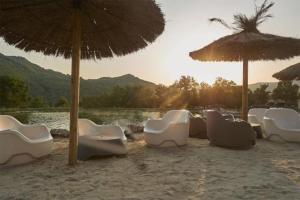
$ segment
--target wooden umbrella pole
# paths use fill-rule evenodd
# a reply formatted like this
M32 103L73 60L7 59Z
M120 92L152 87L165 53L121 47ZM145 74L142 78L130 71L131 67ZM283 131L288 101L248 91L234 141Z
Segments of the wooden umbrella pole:
M72 64L71 87L71 96L72 104L71 102L70 123L70 129L69 156L69 165L75 165L77 161L77 156L78 134L78 113L79 99L80 77L80 68L81 46L81 16L79 7L74 9L73 19L73 23L72 50Z
M243 83L242 100L242 119L246 121L248 121L248 59L243 59Z

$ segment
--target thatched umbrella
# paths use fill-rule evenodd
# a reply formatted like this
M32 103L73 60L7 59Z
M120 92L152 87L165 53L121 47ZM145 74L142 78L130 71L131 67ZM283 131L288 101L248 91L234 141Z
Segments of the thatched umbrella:
M269 34L264 34L258 31L257 27L267 19L271 17L268 13L269 9L275 4L266 0L265 0L262 6L256 7L256 11L255 15L249 18L242 14L234 15L234 26L230 26L221 19L215 17L209 20L213 22L218 22L231 29L232 29L238 32L222 38L199 50L190 53L190 56L194 59L202 61L243 61L243 82L242 115L243 119L247 121L248 103L248 61L266 60L285 59L300 55L300 40L286 37L282 37Z
M62 56L66 58L72 58L72 78L71 82L72 88L71 97L72 101L70 119L70 133L69 164L73 165L77 162L78 124L79 80L79 72L80 58L85 59L98 59L116 56L121 56L136 51L145 47L152 42L163 32L165 23L163 15L159 7L154 0L132 0L128 1L122 0L34 0L27 1L21 0L0 0L0 35L6 42L27 52L32 51L40 52L46 55Z
M296 64L291 66L281 71L274 74L273 77L278 79L282 81L283 81L300 80L300 63L298 63Z

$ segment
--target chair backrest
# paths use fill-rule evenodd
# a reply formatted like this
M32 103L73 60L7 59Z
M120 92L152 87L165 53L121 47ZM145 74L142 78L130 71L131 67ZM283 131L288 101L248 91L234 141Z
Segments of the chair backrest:
M249 110L248 114L251 115L255 115L257 119L260 123L263 123L263 119L265 115L265 114L268 109L264 108L253 108Z
M11 116L7 115L0 115L0 130L15 129L17 129L21 124L18 120Z
M220 112L213 110L208 110L207 113L207 121L217 121L219 122L224 121L228 118L227 117L222 115Z
M171 110L166 113L162 119L164 122L168 124L172 122L183 123L187 123L189 120L189 118L191 114L189 111L185 110Z
M103 136L116 138L117 137L123 140L126 140L126 137L122 130L120 126L112 125L99 125L88 119L79 119L78 122L79 136Z
M223 139L224 135L223 133L224 131L226 132L228 130L224 130L226 122L226 120L222 115L222 114L217 111L213 110L209 110L208 112L207 110L207 134L209 138L213 140L213 139L217 139L218 140L221 136Z
M207 118L208 112L212 111L216 111L213 109L206 109L208 110L203 110L202 112L202 116L205 118Z
M221 114L223 118L223 119L228 120L234 121L235 119L234 115L232 114Z
M292 109L282 108L272 108L268 110L267 110L265 114L265 117L269 118L274 120L274 121L279 127L287 129L300 129L300 119L299 115L296 111Z
M87 119L79 119L78 122L78 135L81 136L85 135L89 135L94 132L96 131L94 131L95 127L94 129L95 125L94 122L91 121Z

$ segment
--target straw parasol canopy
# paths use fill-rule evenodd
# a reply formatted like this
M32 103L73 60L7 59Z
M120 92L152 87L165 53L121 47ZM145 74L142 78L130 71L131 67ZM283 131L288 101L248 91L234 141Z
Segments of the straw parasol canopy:
M79 8L81 16L81 58L86 59L97 59L125 55L136 51L145 47L156 39L164 31L164 19L160 9L154 0L131 0L129 1L119 0L32 0L28 1L20 0L0 0L0 28L0 34L8 44L13 45L27 52L32 51L40 52L46 55L62 56L69 59L72 55L72 43L73 25L72 20L75 6Z
M227 36L222 38L199 50L190 53L190 56L195 59L203 61L232 61L230 62L239 61L243 61L245 57L250 61L268 60L285 59L292 58L296 56L300 55L300 40L292 38L278 36L269 34L265 34L258 32L242 32Z
M279 72L274 74L273 77L278 79L282 81L283 81L300 80L300 63L298 63L296 64L291 66Z
M32 51L40 52L46 55L61 56L65 58L72 58L72 63L71 98L72 102L70 116L70 135L69 158L69 164L74 165L77 160L78 126L79 81L79 73L80 59L99 59L125 55L139 50L151 43L163 32L165 24L164 17L159 7L154 0L132 0L128 1L122 0L32 0L28 1L20 0L0 0L0 35L7 43L23 50L27 52Z
M211 22L216 22L220 23L226 27L235 31L234 34L221 38L199 50L191 52L190 55L193 59L201 61L243 61L243 84L242 115L244 120L247 120L248 104L248 61L270 60L283 59L288 59L300 55L300 40L287 37L282 37L274 35L261 33L257 28L257 27L273 15L268 14L269 9L275 4L266 0L265 0L261 6L256 6L255 11L255 15L251 17L248 17L243 14L234 15L234 21L233 26L229 25L221 19L215 18L210 19Z

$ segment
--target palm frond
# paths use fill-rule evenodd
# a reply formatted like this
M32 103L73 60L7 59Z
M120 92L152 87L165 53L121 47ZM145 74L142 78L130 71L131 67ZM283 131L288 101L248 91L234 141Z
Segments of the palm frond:
M265 0L261 6L254 6L256 7L255 10L255 16L253 17L254 19L257 23L257 25L259 25L264 22L268 19L274 16L270 14L268 14L269 10L273 7L275 3L273 2L268 2L268 0Z
M230 29L234 29L234 27L233 27L228 24L223 20L219 18L210 18L209 21L212 22L216 22L221 24L227 28Z
M255 5L255 13L252 17L248 17L244 14L238 14L234 15L234 19L233 26L228 24L223 20L219 18L212 18L208 20L211 22L216 22L221 24L227 28L238 31L251 32L258 32L258 31L257 27L268 19L274 16L270 15L272 14L268 14L269 10L273 7L275 3L273 2L269 2L269 0L264 0L263 4L260 6Z

